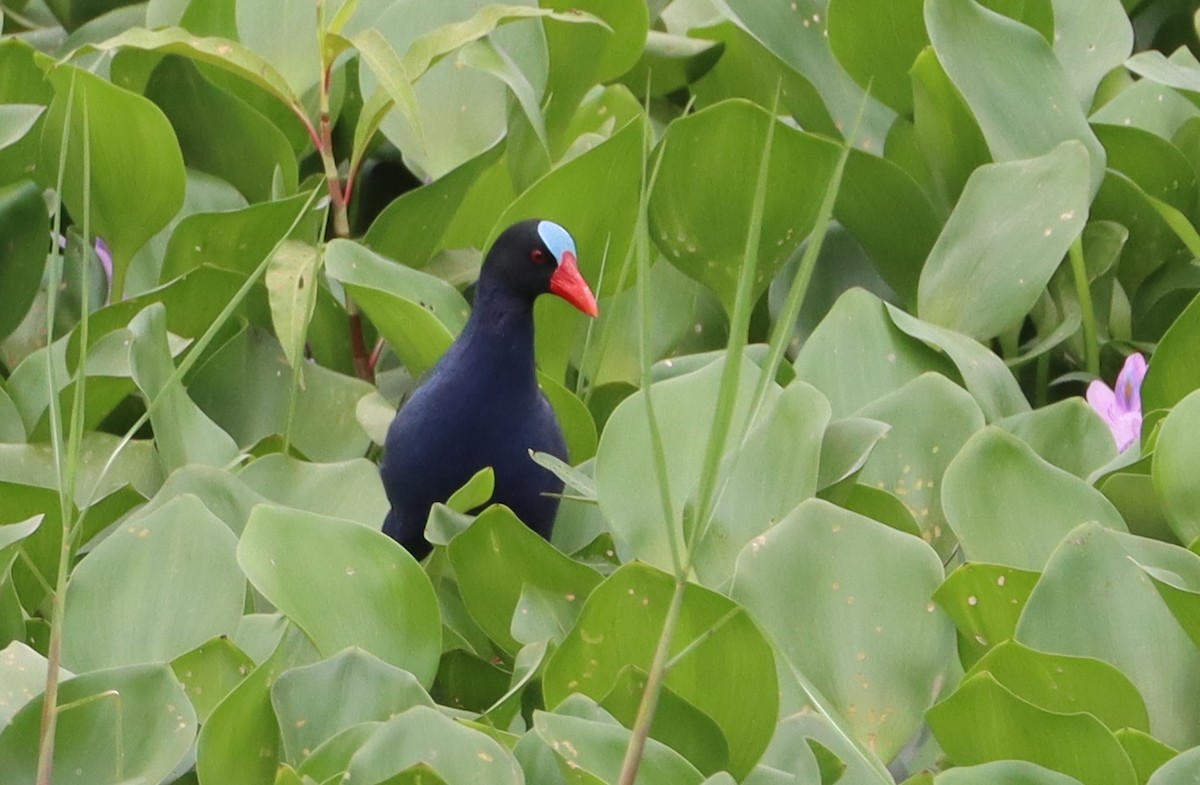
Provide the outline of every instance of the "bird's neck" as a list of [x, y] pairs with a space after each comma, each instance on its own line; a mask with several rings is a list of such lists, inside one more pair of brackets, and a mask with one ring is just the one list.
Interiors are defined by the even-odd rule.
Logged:
[[531, 387], [536, 386], [534, 355], [534, 330], [532, 302], [490, 281], [481, 279], [477, 288], [473, 311], [458, 341], [465, 361], [480, 372], [508, 385], [524, 383]]

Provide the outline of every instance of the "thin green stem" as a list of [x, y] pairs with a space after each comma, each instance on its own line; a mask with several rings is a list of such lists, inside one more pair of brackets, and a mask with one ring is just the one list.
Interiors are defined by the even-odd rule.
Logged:
[[735, 606], [708, 628], [676, 653], [665, 665], [668, 672], [676, 666], [707, 641], [721, 629], [745, 610], [740, 606]]
[[1069, 249], [1069, 257], [1074, 279], [1076, 293], [1082, 312], [1082, 327], [1085, 350], [1085, 366], [1088, 372], [1094, 375], [1099, 375], [1099, 353], [1096, 318], [1086, 267], [1082, 243], [1082, 236], [1077, 236]]
[[617, 785], [634, 785], [665, 678], [669, 653], [678, 624], [687, 583], [685, 578], [677, 575], [673, 592], [664, 623], [663, 633], [658, 642], [647, 679], [646, 685], [623, 762]]

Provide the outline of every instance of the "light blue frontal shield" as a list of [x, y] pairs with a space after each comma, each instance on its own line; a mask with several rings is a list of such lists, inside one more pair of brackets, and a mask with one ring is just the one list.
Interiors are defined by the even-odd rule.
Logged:
[[561, 263], [565, 252], [569, 252], [574, 256], [578, 256], [573, 238], [563, 227], [556, 223], [549, 221], [540, 221], [537, 227], [538, 233], [544, 243], [554, 256], [557, 263]]

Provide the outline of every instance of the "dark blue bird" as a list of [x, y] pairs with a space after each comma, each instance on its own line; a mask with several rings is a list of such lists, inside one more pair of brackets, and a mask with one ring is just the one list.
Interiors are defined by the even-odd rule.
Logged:
[[380, 473], [391, 507], [382, 529], [419, 559], [432, 549], [423, 535], [428, 513], [434, 502], [443, 502], [482, 468], [492, 466], [495, 474], [494, 502], [505, 504], [536, 533], [549, 538], [559, 503], [554, 494], [562, 493], [562, 481], [530, 459], [529, 449], [567, 458], [565, 442], [553, 409], [537, 385], [534, 356], [533, 304], [538, 295], [552, 292], [593, 318], [597, 313], [596, 299], [578, 270], [574, 240], [564, 228], [550, 221], [528, 219], [504, 230], [486, 256], [476, 287], [473, 312], [458, 338], [398, 413], [388, 431]]

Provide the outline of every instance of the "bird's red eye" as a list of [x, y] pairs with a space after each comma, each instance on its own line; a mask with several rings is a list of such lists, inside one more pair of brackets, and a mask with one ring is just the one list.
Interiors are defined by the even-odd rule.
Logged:
[[538, 248], [533, 248], [530, 253], [530, 258], [533, 262], [541, 264], [545, 262], [546, 260], [544, 252]]

